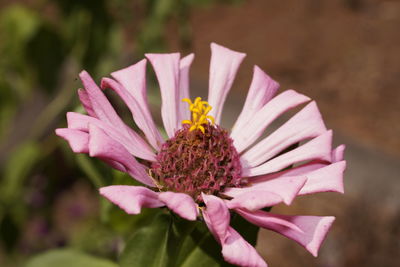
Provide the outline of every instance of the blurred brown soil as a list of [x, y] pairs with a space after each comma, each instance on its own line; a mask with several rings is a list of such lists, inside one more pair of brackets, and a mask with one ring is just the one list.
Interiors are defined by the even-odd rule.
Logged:
[[[252, 0], [236, 5], [220, 5], [215, 7], [197, 10], [192, 15], [194, 41], [192, 50], [197, 55], [192, 70], [192, 80], [208, 81], [209, 43], [216, 42], [235, 50], [247, 53], [247, 57], [242, 65], [232, 90], [234, 98], [244, 98], [250, 82], [252, 67], [255, 63], [281, 84], [282, 90], [292, 88], [311, 97], [316, 100], [329, 127], [334, 129], [360, 143], [396, 156], [400, 156], [400, 37], [399, 33], [400, 17], [400, 1], [356, 0], [308, 0], [304, 1], [290, 0], [284, 1], [274, 0], [258, 1]], [[181, 50], [175, 42], [171, 40], [172, 47]]]

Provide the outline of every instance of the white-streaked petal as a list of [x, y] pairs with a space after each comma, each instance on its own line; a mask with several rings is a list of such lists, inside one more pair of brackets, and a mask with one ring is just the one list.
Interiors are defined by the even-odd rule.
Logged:
[[220, 121], [224, 103], [226, 99], [227, 95], [230, 90], [234, 80], [239, 67], [244, 58], [246, 54], [237, 52], [224, 47], [214, 43], [211, 43], [211, 59], [210, 66], [209, 81], [208, 102], [212, 108], [209, 114], [215, 118], [215, 122], [219, 125]]
[[183, 120], [190, 120], [190, 113], [189, 108], [187, 103], [180, 101], [184, 98], [186, 98], [190, 99], [190, 91], [189, 93], [190, 83], [189, 74], [190, 68], [194, 58], [194, 54], [193, 53], [186, 56], [180, 60], [180, 69], [179, 90], [178, 104], [179, 106], [178, 111], [179, 117], [178, 122], [181, 122]]
[[142, 164], [138, 163], [134, 157], [119, 143], [113, 139], [108, 136], [103, 130], [98, 127], [94, 125], [89, 125], [89, 155], [92, 157], [98, 157], [98, 158], [110, 160], [118, 162], [124, 166], [129, 174], [135, 179], [144, 184], [150, 186], [154, 186], [153, 182], [146, 172], [146, 168]]
[[157, 150], [159, 150], [160, 146], [163, 142], [163, 139], [153, 120], [151, 115], [148, 110], [142, 109], [147, 107], [147, 105], [140, 104], [126, 88], [116, 81], [109, 78], [103, 78], [100, 86], [104, 89], [109, 88], [113, 89], [123, 100], [131, 112], [133, 118], [137, 126], [142, 130], [150, 144]]
[[250, 168], [244, 167], [244, 176], [253, 176], [262, 175], [279, 171], [287, 167], [299, 162], [312, 160], [316, 159], [331, 162], [332, 131], [330, 129], [323, 134], [302, 145], [295, 149], [290, 151], [270, 160], [265, 163], [254, 168]]
[[287, 90], [272, 99], [259, 110], [253, 117], [253, 118], [243, 125], [240, 129], [238, 128], [236, 132], [231, 134], [231, 137], [234, 141], [234, 145], [238, 152], [240, 153], [256, 141], [262, 134], [268, 125], [272, 122], [278, 117], [285, 112], [293, 108], [310, 100], [308, 97], [298, 93], [293, 90]]
[[317, 137], [326, 131], [326, 129], [320, 113], [315, 102], [313, 101], [306, 106], [283, 125], [271, 134], [258, 143], [253, 147], [244, 153], [241, 157], [244, 161], [248, 163], [249, 167], [255, 167], [263, 163], [288, 147], [301, 141]]
[[126, 68], [119, 70], [110, 74], [126, 89], [127, 93], [124, 92], [124, 96], [123, 99], [125, 103], [129, 103], [131, 98], [135, 99], [141, 110], [143, 114], [142, 115], [145, 119], [146, 124], [142, 130], [145, 134], [150, 143], [154, 148], [158, 149], [160, 144], [164, 141], [155, 124], [153, 119], [149, 108], [147, 96], [146, 75], [146, 70], [147, 60], [143, 59], [137, 63]]
[[255, 194], [259, 192], [266, 191], [279, 195], [285, 204], [290, 205], [301, 189], [304, 185], [307, 179], [305, 176], [296, 176], [292, 177], [280, 177], [272, 179], [261, 181], [263, 182], [253, 183], [246, 187], [238, 188], [229, 188], [224, 191], [224, 194], [230, 197], [234, 198], [239, 197], [244, 194], [251, 193]]
[[[293, 216], [272, 214], [272, 213], [262, 211], [252, 212], [247, 212], [239, 211], [240, 215], [250, 222], [261, 227], [274, 231], [286, 237], [295, 241], [307, 249], [313, 256], [317, 256], [320, 247], [335, 218], [331, 216]], [[270, 218], [279, 219], [279, 223]], [[282, 221], [286, 221], [288, 225], [284, 225]], [[297, 229], [293, 228], [295, 225]]]
[[243, 208], [251, 211], [256, 210], [267, 207], [271, 207], [280, 203], [283, 201], [282, 197], [270, 191], [260, 189], [260, 190], [247, 191], [242, 194], [240, 194], [233, 198], [232, 200], [226, 201], [226, 205], [227, 205], [229, 209], [234, 209]]
[[331, 164], [324, 162], [314, 161], [309, 163], [301, 165], [291, 169], [276, 173], [250, 178], [251, 185], [256, 187], [264, 182], [281, 177], [292, 176], [303, 176], [307, 178], [306, 182], [297, 195], [302, 195], [314, 193], [325, 192], [331, 192], [344, 193], [343, 175], [346, 167], [346, 161], [335, 162]]
[[180, 53], [173, 53], [171, 54], [146, 54], [145, 56], [148, 58], [152, 65], [156, 74], [159, 84], [161, 93], [162, 101], [161, 114], [165, 129], [169, 138], [173, 137], [176, 131], [179, 127], [180, 123], [178, 115], [179, 87], [179, 77]]
[[117, 141], [121, 144], [133, 155], [140, 158], [151, 161], [155, 161], [155, 154], [144, 140], [136, 133], [131, 129], [127, 129], [129, 135], [123, 132], [119, 131], [119, 128], [114, 127], [96, 118], [85, 115], [78, 113], [72, 112], [68, 112], [67, 115], [68, 128], [82, 131], [87, 132], [89, 131], [89, 124], [95, 125], [105, 131], [109, 136]]
[[235, 135], [236, 130], [242, 128], [262, 107], [274, 97], [279, 87], [279, 84], [271, 78], [257, 66], [254, 66], [253, 73], [252, 81], [248, 92], [247, 97], [242, 110], [231, 131]]
[[279, 215], [274, 214], [260, 210], [256, 211], [252, 211], [241, 209], [236, 209], [235, 211], [243, 217], [245, 218], [252, 223], [258, 226], [263, 228], [267, 228], [272, 224], [281, 226], [292, 230], [292, 231], [304, 234], [304, 231], [301, 229], [295, 224], [289, 221], [286, 217]]
[[323, 192], [333, 192], [344, 193], [343, 175], [346, 167], [346, 161], [341, 161], [326, 166], [305, 174], [308, 180], [299, 193], [301, 195]]

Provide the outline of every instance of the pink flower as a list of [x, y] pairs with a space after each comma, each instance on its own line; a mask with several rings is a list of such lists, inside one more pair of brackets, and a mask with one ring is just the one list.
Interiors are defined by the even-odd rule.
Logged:
[[[145, 186], [114, 185], [101, 188], [99, 193], [130, 214], [139, 214], [142, 207], [153, 208], [165, 206], [183, 218], [189, 220], [195, 220], [201, 216], [222, 248], [223, 257], [227, 262], [242, 266], [268, 266], [255, 249], [230, 226], [230, 213], [235, 212], [253, 224], [279, 233], [303, 245], [312, 255], [317, 256], [319, 248], [334, 220], [332, 216], [294, 216], [273, 214], [262, 210], [282, 202], [290, 206], [295, 196], [328, 191], [343, 193], [343, 173], [347, 162], [343, 161], [344, 144], [332, 150], [332, 131], [326, 129], [316, 104], [307, 97], [292, 90], [287, 90], [275, 96], [279, 85], [255, 65], [252, 82], [242, 111], [230, 133], [219, 126], [223, 105], [245, 54], [236, 52], [213, 43], [211, 59], [208, 102], [197, 98], [193, 103], [189, 99], [189, 70], [194, 57], [193, 53], [181, 59], [179, 53], [167, 54], [146, 54], [147, 58], [153, 66], [159, 82], [162, 100], [161, 114], [168, 140], [164, 140], [151, 116], [146, 95], [146, 59], [110, 75], [114, 78], [104, 78], [101, 82], [101, 89], [111, 88], [121, 97], [131, 111], [134, 121], [142, 133], [137, 133], [122, 121], [100, 89], [85, 70], [80, 75], [85, 89], [79, 89], [79, 97], [88, 115], [71, 112], [67, 113], [68, 128], [57, 129], [55, 133], [68, 141], [73, 151], [77, 153], [87, 153], [93, 157], [97, 157], [119, 170], [127, 173]], [[262, 137], [265, 130], [277, 117], [289, 110], [306, 103], [302, 109], [278, 129], [266, 137]], [[301, 146], [286, 152], [287, 148], [300, 142]], [[294, 164], [298, 165], [292, 169], [284, 170]]]

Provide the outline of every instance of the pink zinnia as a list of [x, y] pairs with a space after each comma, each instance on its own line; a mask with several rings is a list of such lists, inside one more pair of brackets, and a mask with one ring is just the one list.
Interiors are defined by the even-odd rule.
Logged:
[[[230, 224], [231, 210], [257, 226], [275, 231], [297, 242], [308, 250], [312, 255], [317, 256], [319, 248], [334, 220], [332, 216], [298, 216], [278, 215], [261, 209], [283, 202], [289, 206], [296, 196], [327, 191], [343, 193], [343, 173], [347, 162], [343, 161], [344, 144], [332, 150], [332, 131], [326, 129], [316, 104], [307, 97], [292, 90], [285, 91], [275, 96], [279, 85], [255, 65], [253, 77], [244, 107], [230, 133], [219, 126], [223, 105], [245, 54], [236, 52], [213, 43], [211, 47], [211, 57], [208, 102], [197, 98], [193, 102], [189, 100], [189, 71], [194, 55], [189, 55], [181, 59], [179, 53], [167, 54], [146, 54], [147, 59], [151, 62], [159, 82], [162, 100], [161, 114], [168, 140], [164, 140], [153, 120], [149, 108], [146, 93], [146, 58], [136, 64], [110, 74], [115, 79], [105, 78], [101, 81], [101, 89], [111, 88], [121, 97], [131, 111], [133, 119], [144, 135], [136, 132], [123, 122], [100, 89], [85, 70], [80, 75], [85, 89], [79, 89], [79, 97], [88, 115], [71, 112], [67, 113], [68, 128], [57, 129], [55, 133], [68, 141], [73, 151], [77, 153], [87, 153], [93, 157], [98, 157], [120, 171], [126, 172], [145, 186], [114, 185], [101, 188], [99, 193], [130, 214], [139, 214], [142, 207], [155, 208], [165, 206], [183, 218], [189, 220], [195, 220], [201, 216], [222, 248], [222, 255], [227, 262], [243, 266], [268, 266], [255, 250]], [[270, 124], [282, 113], [308, 102], [306, 106], [275, 131], [255, 144]], [[300, 142], [300, 146], [288, 151], [284, 150]], [[284, 169], [294, 164], [298, 165], [290, 169]]]

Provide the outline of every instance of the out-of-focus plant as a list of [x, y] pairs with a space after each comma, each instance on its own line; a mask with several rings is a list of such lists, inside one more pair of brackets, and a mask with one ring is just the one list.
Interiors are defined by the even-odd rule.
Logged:
[[[71, 256], [77, 259], [73, 266], [115, 266], [108, 261], [84, 255], [83, 251], [114, 259], [121, 249], [126, 238], [142, 225], [147, 225], [158, 214], [152, 210], [137, 216], [128, 216], [112, 206], [105, 200], [99, 200], [88, 192], [71, 191], [76, 181], [84, 181], [93, 191], [100, 186], [125, 183], [130, 180], [120, 173], [111, 171], [84, 155], [73, 157], [69, 152], [65, 153], [66, 145], [55, 138], [53, 130], [57, 124], [65, 124], [64, 111], [77, 106], [76, 90], [80, 85], [76, 78], [81, 68], [90, 71], [95, 77], [106, 76], [120, 64], [126, 64], [126, 54], [130, 57], [129, 64], [145, 52], [166, 50], [166, 26], [173, 20], [178, 26], [176, 37], [183, 49], [190, 47], [191, 37], [190, 13], [196, 8], [210, 5], [216, 2], [234, 3], [238, 0], [143, 0], [139, 1], [73, 0], [44, 0], [31, 2], [27, 5], [17, 4], [0, 4], [0, 210], [0, 266], [19, 266], [29, 255], [49, 249], [68, 246], [76, 249], [57, 250], [36, 257], [27, 266], [54, 266]], [[81, 194], [88, 195], [89, 199], [80, 200]], [[94, 199], [94, 207], [89, 206], [90, 198]]]

